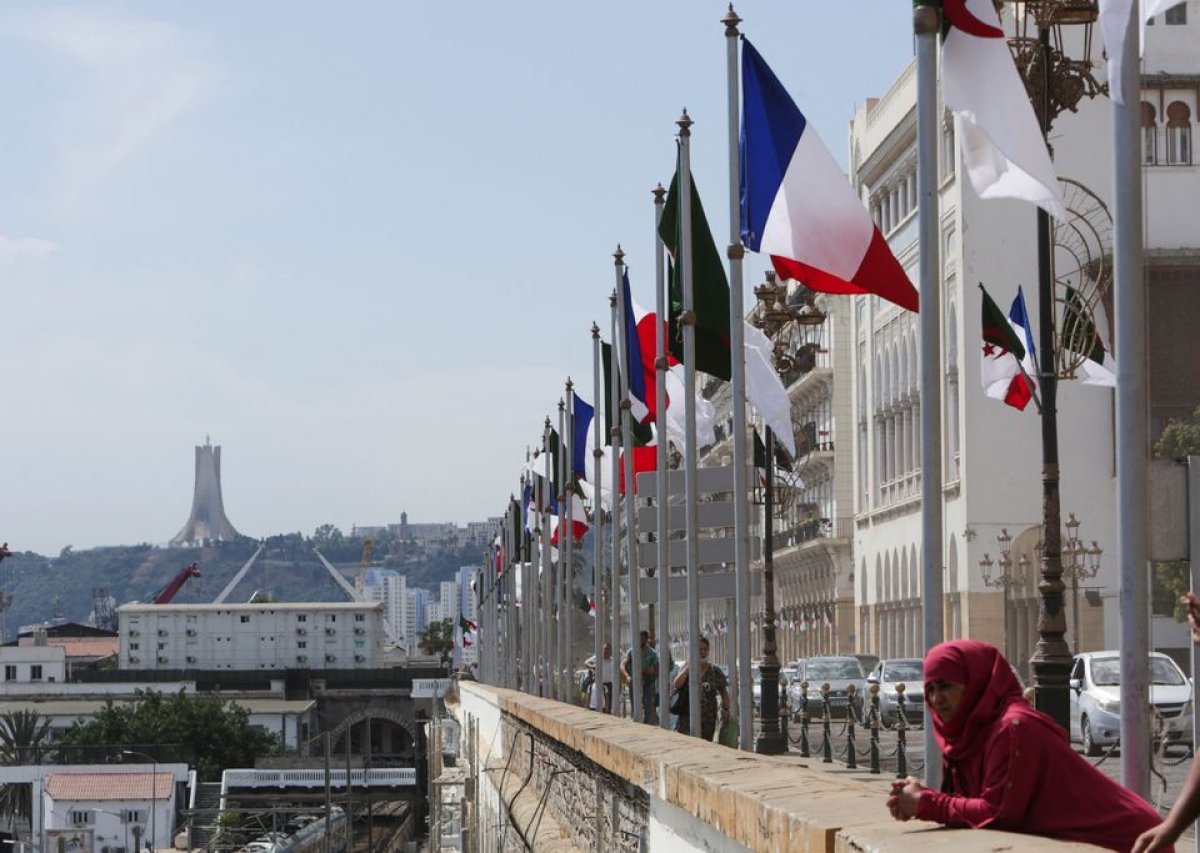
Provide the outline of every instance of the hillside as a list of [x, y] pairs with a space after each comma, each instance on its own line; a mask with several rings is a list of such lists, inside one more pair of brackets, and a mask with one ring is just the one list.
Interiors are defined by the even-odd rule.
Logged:
[[[178, 603], [212, 601], [258, 548], [259, 540], [246, 539], [197, 548], [165, 548], [147, 544], [98, 548], [77, 552], [68, 548], [55, 558], [18, 550], [12, 542], [13, 555], [0, 563], [0, 588], [13, 597], [4, 616], [4, 640], [14, 639], [19, 625], [43, 621], [59, 615], [70, 621], [85, 622], [92, 610], [94, 589], [103, 588], [121, 604], [136, 600], [148, 601], [186, 565], [198, 561], [203, 576], [188, 580], [174, 599]], [[346, 596], [320, 564], [312, 550], [315, 545], [351, 582], [358, 567], [363, 543], [326, 525], [309, 538], [297, 533], [276, 535], [265, 540], [266, 550], [227, 600], [244, 603], [257, 591], [267, 592], [276, 601], [344, 600]], [[439, 581], [450, 580], [461, 565], [481, 565], [482, 553], [477, 546], [423, 552], [412, 543], [376, 542], [374, 566], [394, 569], [408, 577], [408, 585], [436, 590]]]

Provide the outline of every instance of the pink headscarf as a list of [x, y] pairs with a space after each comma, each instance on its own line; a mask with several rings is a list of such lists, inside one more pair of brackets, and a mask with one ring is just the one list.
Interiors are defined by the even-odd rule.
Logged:
[[933, 722], [935, 736], [946, 759], [958, 761], [982, 748], [992, 725], [1010, 704], [1016, 701], [1024, 702], [1020, 686], [1008, 662], [995, 646], [972, 640], [954, 640], [937, 645], [927, 653], [924, 664], [924, 677], [926, 684], [932, 681], [960, 683], [965, 687], [957, 712], [951, 721], [945, 723], [929, 706], [929, 715]]

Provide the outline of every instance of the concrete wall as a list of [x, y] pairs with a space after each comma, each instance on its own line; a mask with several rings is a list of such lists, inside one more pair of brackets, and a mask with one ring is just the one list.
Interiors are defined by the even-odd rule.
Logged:
[[510, 690], [463, 682], [456, 701], [447, 703], [464, 728], [467, 755], [469, 832], [482, 850], [729, 851], [850, 851], [951, 849], [956, 851], [1094, 849], [1031, 836], [986, 831], [941, 829], [935, 824], [911, 821], [903, 825], [892, 820], [884, 807], [888, 778], [823, 768], [819, 761], [755, 755]]

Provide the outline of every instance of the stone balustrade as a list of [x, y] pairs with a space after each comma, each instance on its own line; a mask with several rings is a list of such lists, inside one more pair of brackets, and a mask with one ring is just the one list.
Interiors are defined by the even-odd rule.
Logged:
[[727, 851], [899, 851], [1035, 851], [1095, 848], [1013, 833], [947, 829], [927, 822], [894, 822], [884, 805], [889, 780], [822, 764], [819, 759], [750, 754], [558, 702], [473, 682], [464, 682], [448, 704], [463, 726], [464, 747], [459, 756], [471, 778], [467, 825], [478, 850]]

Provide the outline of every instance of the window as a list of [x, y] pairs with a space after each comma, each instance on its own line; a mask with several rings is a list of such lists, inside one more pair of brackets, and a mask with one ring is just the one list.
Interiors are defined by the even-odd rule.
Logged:
[[298, 641], [297, 643], [297, 647], [303, 649], [307, 647], [307, 642], [305, 641]]
[[75, 826], [86, 826], [91, 825], [94, 821], [94, 813], [89, 810], [72, 810], [69, 815], [70, 823]]
[[1168, 25], [1186, 25], [1187, 21], [1187, 6], [1186, 2], [1181, 2], [1166, 11], [1165, 16], [1165, 23]]
[[365, 622], [365, 615], [360, 613], [361, 614], [355, 614], [355, 622]]
[[30, 672], [30, 679], [33, 681], [40, 681], [43, 677], [43, 669], [42, 665], [38, 665], [31, 665]]
[[14, 665], [5, 665], [4, 672], [5, 670], [5, 681], [16, 681], [18, 677], [17, 672], [17, 667]]
[[307, 615], [305, 614], [301, 614], [297, 616], [297, 621], [302, 623], [307, 621]]
[[129, 646], [129, 650], [131, 651], [135, 651], [139, 649], [139, 643], [130, 643]]
[[1187, 104], [1181, 101], [1172, 101], [1167, 108], [1167, 163], [1173, 165], [1190, 165], [1192, 161], [1191, 144], [1190, 110]]
[[144, 814], [140, 810], [132, 809], [125, 809], [122, 813], [122, 820], [126, 823], [141, 823], [145, 822]]
[[327, 621], [332, 622], [330, 623], [336, 622], [336, 614], [329, 614], [327, 617]]
[[1142, 162], [1147, 165], [1157, 165], [1157, 138], [1156, 111], [1153, 105], [1143, 101], [1140, 106], [1141, 114], [1140, 119], [1142, 139]]
[[250, 616], [244, 614], [240, 616], [240, 623], [245, 624], [250, 622]]

